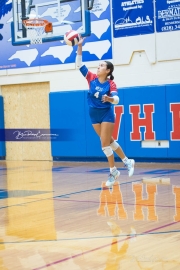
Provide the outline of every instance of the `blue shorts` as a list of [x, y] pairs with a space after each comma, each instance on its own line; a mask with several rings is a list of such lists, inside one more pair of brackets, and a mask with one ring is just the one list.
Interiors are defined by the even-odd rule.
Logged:
[[89, 113], [91, 120], [92, 124], [99, 124], [103, 122], [109, 122], [114, 123], [115, 121], [115, 117], [113, 108], [112, 106], [108, 108], [97, 108], [89, 107]]

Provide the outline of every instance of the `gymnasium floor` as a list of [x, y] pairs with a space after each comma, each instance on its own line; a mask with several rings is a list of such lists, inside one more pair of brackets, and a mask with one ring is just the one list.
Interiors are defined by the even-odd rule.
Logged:
[[51, 270], [55, 269], [60, 270], [134, 270], [138, 269], [151, 270], [161, 270], [180, 269], [180, 164], [171, 163], [136, 163], [135, 173], [133, 177], [129, 178], [126, 171], [121, 162], [115, 163], [122, 173], [112, 189], [104, 188], [108, 172], [107, 163], [30, 162], [0, 161], [0, 270], [24, 270], [28, 269], [35, 270], [44, 269]]

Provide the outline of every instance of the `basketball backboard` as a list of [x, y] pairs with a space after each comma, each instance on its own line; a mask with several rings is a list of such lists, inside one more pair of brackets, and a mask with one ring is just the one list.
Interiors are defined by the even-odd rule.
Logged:
[[53, 28], [52, 32], [43, 33], [42, 42], [47, 42], [63, 40], [65, 33], [70, 30], [75, 30], [83, 36], [88, 36], [91, 34], [90, 13], [90, 9], [92, 8], [94, 0], [12, 0], [13, 4], [13, 21], [11, 24], [12, 41], [12, 45], [26, 45], [30, 44], [30, 39], [26, 29], [22, 23], [22, 19], [32, 18], [33, 16], [40, 19], [47, 20], [52, 23]]

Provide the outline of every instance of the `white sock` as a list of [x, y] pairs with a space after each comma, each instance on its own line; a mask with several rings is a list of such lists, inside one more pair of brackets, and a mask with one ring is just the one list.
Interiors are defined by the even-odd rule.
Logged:
[[128, 161], [128, 158], [126, 156], [123, 160], [122, 158], [122, 160], [125, 165]]
[[115, 169], [116, 171], [116, 169], [115, 165], [113, 168], [110, 168], [110, 173], [112, 173]]

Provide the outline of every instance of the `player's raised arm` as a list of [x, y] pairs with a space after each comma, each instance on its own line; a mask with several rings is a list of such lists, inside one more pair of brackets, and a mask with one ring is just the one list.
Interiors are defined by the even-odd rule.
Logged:
[[82, 44], [84, 40], [85, 39], [81, 37], [79, 42], [78, 45], [77, 53], [76, 60], [76, 69], [80, 69], [81, 68], [83, 64], [82, 63]]
[[97, 77], [97, 75], [92, 73], [93, 72], [90, 72], [86, 66], [82, 62], [82, 44], [85, 38], [80, 37], [80, 41], [78, 43], [77, 53], [76, 60], [76, 69], [79, 69], [83, 76], [87, 79], [88, 83], [89, 85], [91, 81]]

